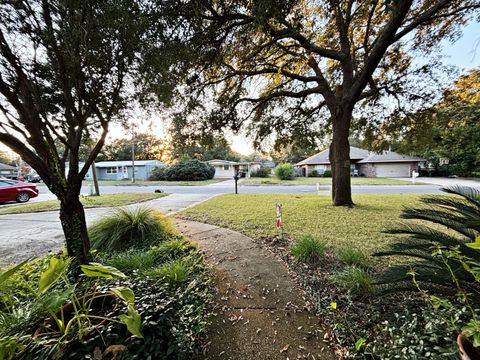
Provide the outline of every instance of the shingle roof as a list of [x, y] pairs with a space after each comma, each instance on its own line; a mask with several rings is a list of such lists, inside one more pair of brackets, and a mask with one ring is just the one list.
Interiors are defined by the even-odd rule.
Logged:
[[[370, 163], [393, 162], [418, 162], [427, 161], [425, 159], [418, 157], [399, 154], [395, 152], [391, 151], [384, 151], [380, 153], [371, 152], [357, 147], [350, 146], [350, 160], [361, 160], [357, 163]], [[294, 165], [307, 165], [326, 164], [330, 164], [329, 157], [329, 148], [312, 156]]]
[[376, 153], [372, 152], [365, 158], [357, 163], [371, 163], [392, 162], [419, 162], [426, 161], [426, 159], [414, 156], [403, 155], [392, 151], [384, 151], [381, 153]]
[[5, 164], [4, 163], [0, 163], [0, 170], [16, 170], [16, 167]]
[[[128, 166], [132, 166], [132, 162], [131, 160], [127, 160], [125, 161], [107, 161], [97, 162], [96, 161], [95, 166], [100, 168], [107, 167]], [[135, 160], [135, 166], [156, 165], [163, 165], [163, 163], [157, 160]]]
[[[328, 148], [296, 164], [297, 165], [305, 165], [326, 164], [330, 164], [329, 157], [329, 148]], [[357, 147], [350, 146], [350, 159], [358, 160], [367, 157], [369, 153], [368, 151]]]

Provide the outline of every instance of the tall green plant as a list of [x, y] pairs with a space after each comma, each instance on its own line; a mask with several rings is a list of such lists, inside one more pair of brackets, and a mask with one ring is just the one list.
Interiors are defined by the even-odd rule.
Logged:
[[112, 252], [126, 250], [132, 248], [146, 248], [159, 243], [177, 235], [172, 222], [164, 215], [159, 211], [144, 207], [140, 207], [133, 209], [118, 209], [113, 214], [103, 218], [94, 224], [89, 229], [89, 234], [93, 247], [101, 251]]
[[[455, 248], [462, 255], [480, 263], [480, 252], [466, 245], [475, 241], [480, 232], [480, 191], [470, 187], [457, 186], [448, 188], [441, 188], [443, 192], [455, 196], [429, 196], [421, 199], [422, 206], [404, 209], [400, 217], [409, 221], [395, 228], [384, 231], [389, 234], [399, 235], [387, 250], [378, 252], [374, 256], [399, 256], [410, 260], [405, 263], [389, 267], [380, 277], [379, 282], [384, 285], [390, 290], [415, 289], [407, 272], [414, 266], [416, 273], [416, 281], [431, 290], [446, 292], [454, 292], [456, 287], [442, 258], [434, 255], [434, 249], [442, 250]], [[475, 294], [480, 294], [480, 283], [476, 282], [470, 272], [466, 270], [457, 257], [447, 257], [448, 265], [454, 272], [458, 281], [464, 289]]]

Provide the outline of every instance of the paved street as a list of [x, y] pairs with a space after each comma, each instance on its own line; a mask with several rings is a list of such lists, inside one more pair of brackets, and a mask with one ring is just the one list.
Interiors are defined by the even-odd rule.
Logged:
[[[63, 235], [58, 217], [58, 212], [45, 212], [43, 213], [7, 215], [0, 215], [0, 262], [6, 263], [23, 259], [33, 255], [41, 255], [51, 251], [59, 251], [63, 245]], [[156, 189], [160, 189], [172, 195], [143, 204], [159, 209], [169, 214], [206, 200], [216, 195], [234, 192], [234, 180], [228, 180], [223, 182], [202, 186], [101, 186], [101, 193], [108, 194], [127, 192], [152, 192]], [[353, 194], [438, 194], [441, 186], [468, 185], [480, 188], [480, 182], [462, 179], [436, 178], [421, 178], [417, 181], [433, 183], [428, 185], [374, 185], [352, 186]], [[276, 193], [290, 193], [313, 194], [317, 193], [317, 187], [313, 185], [289, 186], [245, 186], [239, 185], [239, 193], [249, 194]], [[86, 209], [87, 222], [90, 223], [111, 210], [111, 208]], [[30, 201], [41, 201], [56, 198], [43, 186], [39, 186], [40, 196]], [[330, 186], [322, 185], [319, 194], [325, 196], [330, 196]], [[84, 187], [81, 192], [87, 195], [90, 191], [90, 187]]]

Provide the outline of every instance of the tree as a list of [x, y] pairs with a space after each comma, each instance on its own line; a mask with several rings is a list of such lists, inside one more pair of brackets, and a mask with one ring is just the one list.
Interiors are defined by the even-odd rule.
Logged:
[[430, 108], [405, 117], [393, 119], [388, 128], [387, 132], [400, 135], [401, 139], [396, 145], [400, 152], [418, 154], [431, 159], [433, 163], [438, 163], [440, 158], [449, 159], [448, 167], [453, 174], [464, 176], [470, 176], [480, 172], [480, 124], [478, 120], [480, 116], [480, 69], [473, 69], [466, 74], [459, 77], [454, 84], [445, 90], [439, 102]]
[[[401, 106], [401, 97], [418, 98], [411, 90], [413, 84], [406, 81], [413, 75], [423, 76], [419, 86], [425, 84], [425, 75], [434, 68], [431, 63], [421, 64], [413, 62], [413, 56], [429, 55], [442, 39], [455, 39], [460, 28], [480, 5], [479, 0], [425, 0], [421, 1], [403, 0], [374, 0], [370, 1], [336, 0], [303, 1], [297, 0], [273, 1], [203, 0], [199, 9], [193, 0], [194, 13], [198, 15], [196, 44], [200, 44], [198, 67], [189, 80], [197, 90], [210, 98], [216, 93], [216, 103], [208, 120], [213, 128], [231, 127], [235, 131], [247, 125], [258, 140], [275, 134], [282, 142], [293, 134], [300, 136], [307, 133], [325, 134], [326, 127], [332, 130], [330, 157], [333, 172], [332, 195], [334, 205], [352, 205], [350, 180], [349, 137], [354, 110], [370, 103], [390, 111], [395, 106]], [[384, 96], [391, 97], [394, 101], [381, 101]]]
[[[150, 133], [137, 133], [133, 141], [135, 145], [135, 160], [161, 160], [165, 161], [168, 155], [168, 149], [164, 140]], [[110, 160], [132, 160], [132, 138], [127, 138], [115, 139], [110, 143], [105, 145], [97, 158], [97, 161]]]
[[[89, 240], [86, 227], [84, 210], [79, 198], [82, 181], [92, 163], [103, 146], [110, 122], [121, 119], [126, 109], [133, 91], [133, 82], [138, 59], [150, 42], [148, 37], [154, 32], [156, 41], [155, 45], [161, 52], [162, 35], [167, 24], [159, 18], [162, 9], [155, 5], [155, 13], [145, 5], [132, 0], [81, 1], [61, 0], [22, 1], [4, 0], [0, 5], [0, 106], [3, 116], [0, 120], [0, 141], [12, 149], [36, 170], [48, 187], [60, 201], [60, 218], [65, 236], [68, 255], [75, 258], [74, 264], [87, 263], [89, 255]], [[97, 139], [84, 160], [84, 165], [79, 167], [79, 152], [84, 139]], [[158, 63], [168, 58], [166, 54], [155, 58]], [[155, 21], [155, 30], [150, 32], [148, 25]], [[157, 78], [164, 74], [158, 71]]]
[[8, 153], [4, 151], [0, 151], [0, 163], [6, 164], [8, 165], [12, 165], [10, 164], [14, 163], [11, 158], [8, 154]]

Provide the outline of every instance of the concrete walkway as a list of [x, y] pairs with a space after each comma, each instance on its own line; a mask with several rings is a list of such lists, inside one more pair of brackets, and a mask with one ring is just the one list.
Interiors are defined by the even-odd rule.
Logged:
[[[62, 250], [64, 245], [64, 237], [59, 218], [59, 211], [51, 211], [49, 212], [27, 213], [22, 214], [0, 215], [0, 266], [21, 261], [33, 256], [43, 256], [50, 252], [56, 252]], [[178, 211], [202, 202], [214, 196], [214, 194], [171, 194], [171, 195], [150, 201], [126, 206], [129, 208], [141, 206], [146, 206], [158, 209], [167, 214], [173, 214]], [[103, 216], [112, 212], [112, 207], [98, 208], [85, 209], [87, 224], [88, 226]]]
[[282, 262], [278, 260], [267, 250], [261, 247], [251, 239], [237, 232], [215, 226], [184, 220], [177, 220], [177, 226], [180, 231], [200, 245], [206, 255], [207, 261], [214, 267], [216, 292], [214, 311], [215, 315], [207, 332], [206, 345], [202, 359], [243, 360], [296, 359], [311, 359], [315, 360], [335, 358], [324, 341], [324, 333], [319, 318], [306, 310], [306, 303], [301, 291], [294, 283]]

